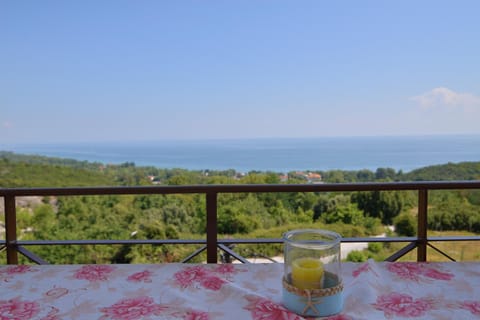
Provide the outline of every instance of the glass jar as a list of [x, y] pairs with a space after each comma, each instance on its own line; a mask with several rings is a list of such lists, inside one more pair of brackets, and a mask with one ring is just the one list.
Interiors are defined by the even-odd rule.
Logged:
[[343, 287], [341, 276], [340, 235], [332, 231], [317, 229], [303, 229], [290, 231], [284, 234], [284, 271], [283, 284], [284, 290], [283, 299], [286, 307], [299, 314], [309, 316], [326, 316], [340, 312], [343, 307], [342, 291]]

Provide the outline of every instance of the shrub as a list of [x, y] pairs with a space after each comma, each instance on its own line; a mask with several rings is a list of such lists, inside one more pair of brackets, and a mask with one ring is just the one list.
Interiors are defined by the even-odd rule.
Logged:
[[363, 252], [355, 250], [353, 251], [351, 251], [347, 256], [346, 260], [352, 262], [365, 262], [367, 259], [367, 257]]
[[395, 229], [398, 234], [402, 236], [414, 236], [416, 233], [417, 226], [417, 222], [415, 218], [410, 214], [405, 213], [395, 218], [394, 223]]

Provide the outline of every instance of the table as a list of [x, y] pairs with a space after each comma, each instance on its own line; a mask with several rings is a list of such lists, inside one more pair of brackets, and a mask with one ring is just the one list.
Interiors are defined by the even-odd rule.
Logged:
[[[169, 264], [147, 265], [0, 265], [0, 319], [39, 319], [43, 320], [76, 319], [126, 320], [141, 319], [179, 319], [196, 320], [219, 319], [249, 319], [262, 320], [279, 319], [296, 320], [303, 319], [285, 309], [281, 304], [283, 264]], [[331, 320], [364, 319], [480, 319], [480, 262], [456, 263], [375, 262], [371, 260], [365, 263], [342, 263], [342, 275], [345, 287], [344, 291], [345, 307], [342, 313], [326, 318]]]

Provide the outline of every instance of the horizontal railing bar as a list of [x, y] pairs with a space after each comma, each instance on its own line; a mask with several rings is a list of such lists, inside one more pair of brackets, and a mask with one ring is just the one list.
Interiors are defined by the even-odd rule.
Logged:
[[366, 238], [341, 238], [341, 242], [344, 243], [350, 243], [369, 242], [410, 242], [415, 241], [418, 239], [415, 237], [370, 237]]
[[[354, 238], [348, 237], [350, 238], [341, 238], [341, 243], [348, 243], [371, 242], [410, 242], [418, 240], [416, 237], [374, 237], [358, 238]], [[279, 244], [283, 243], [283, 239], [279, 238], [258, 238], [256, 239], [218, 239], [218, 243], [229, 244], [255, 244], [259, 243], [272, 244]]]
[[197, 240], [163, 239], [165, 240], [144, 239], [146, 240], [18, 240], [16, 244], [25, 246], [36, 245], [139, 245], [143, 244], [160, 245], [167, 245], [172, 244], [176, 245], [181, 244], [204, 244], [207, 242], [201, 239]]
[[[153, 245], [190, 244], [204, 244], [207, 242], [202, 239], [195, 240], [183, 239], [152, 239], [138, 240], [134, 240], [19, 240], [15, 243], [25, 246], [40, 245], [130, 245], [149, 244]], [[366, 238], [342, 238], [340, 242], [344, 243], [379, 242], [384, 243], [407, 242], [417, 241], [415, 237], [368, 237]], [[284, 239], [278, 238], [257, 238], [255, 239], [218, 239], [218, 244], [282, 244]], [[454, 237], [429, 237], [427, 241], [480, 241], [480, 236], [456, 236]]]
[[287, 192], [346, 192], [369, 191], [420, 190], [476, 189], [480, 189], [480, 180], [474, 180], [472, 181], [440, 181], [418, 182], [353, 183], [347, 183], [301, 184], [275, 184], [219, 185], [195, 185], [173, 186], [134, 186], [126, 187], [122, 186], [112, 187], [73, 187], [51, 188], [0, 188], [0, 196], [42, 196], [105, 195], [158, 194], [180, 194], [203, 193], [211, 192], [218, 193], [264, 193]]
[[279, 238], [258, 238], [252, 239], [254, 238], [250, 238], [246, 239], [218, 239], [217, 243], [222, 244], [274, 244], [279, 244], [283, 243], [283, 240]]
[[[380, 242], [384, 243], [395, 242], [412, 242], [418, 239], [415, 237], [367, 237], [363, 238], [353, 237], [344, 237], [340, 239], [342, 243], [350, 243], [373, 242]], [[279, 238], [259, 238], [257, 239], [218, 239], [218, 243], [231, 244], [253, 244], [257, 243], [274, 244], [279, 244], [283, 243], [283, 239]], [[480, 241], [480, 236], [450, 236], [448, 237], [429, 237], [427, 241]]]
[[428, 241], [438, 242], [453, 241], [480, 241], [480, 236], [449, 236], [447, 237], [428, 237]]

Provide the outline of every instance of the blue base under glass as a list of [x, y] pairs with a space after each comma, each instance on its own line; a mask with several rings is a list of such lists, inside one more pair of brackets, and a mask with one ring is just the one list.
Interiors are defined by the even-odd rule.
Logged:
[[338, 282], [337, 278], [332, 278], [327, 276], [324, 284], [327, 289], [312, 290], [308, 292], [296, 289], [289, 284], [284, 279], [283, 292], [283, 303], [286, 308], [302, 316], [317, 317], [323, 317], [333, 315], [341, 312], [344, 304], [343, 297], [343, 288], [342, 284]]

